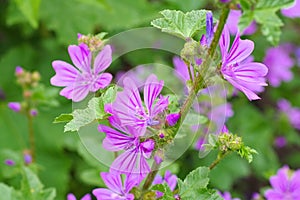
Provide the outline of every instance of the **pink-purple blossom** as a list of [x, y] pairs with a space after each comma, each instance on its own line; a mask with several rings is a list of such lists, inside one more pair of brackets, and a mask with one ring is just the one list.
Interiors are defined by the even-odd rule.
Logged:
[[284, 44], [277, 47], [273, 47], [268, 49], [266, 52], [265, 59], [264, 57], [264, 62], [268, 68], [268, 71], [267, 78], [270, 84], [274, 87], [278, 87], [281, 83], [282, 82], [287, 82], [291, 80], [292, 80], [293, 76], [291, 69], [292, 68], [294, 64], [294, 60], [289, 55], [291, 51], [291, 45], [287, 44]]
[[274, 145], [279, 148], [285, 147], [287, 143], [287, 141], [285, 137], [283, 136], [280, 136], [276, 137], [274, 141]]
[[180, 117], [180, 114], [178, 113], [170, 113], [172, 114], [168, 114], [166, 117], [167, 124], [170, 126], [174, 126], [176, 124]]
[[[228, 15], [227, 23], [226, 23], [228, 28], [231, 35], [234, 35], [238, 33], [239, 32], [238, 25], [240, 18], [242, 15], [242, 11], [240, 10], [230, 10], [229, 17]], [[250, 25], [240, 34], [243, 35], [251, 35], [256, 32], [257, 26], [255, 22], [253, 20]]]
[[290, 170], [288, 166], [285, 166], [278, 170], [277, 174], [271, 177], [270, 179], [270, 183], [272, 187], [272, 189], [268, 189], [264, 194], [267, 200], [299, 200], [300, 198], [300, 170], [294, 171], [294, 172]]
[[246, 95], [249, 100], [256, 100], [261, 98], [256, 94], [263, 91], [263, 86], [267, 86], [267, 84], [264, 77], [267, 75], [268, 69], [264, 64], [256, 62], [245, 62], [252, 52], [254, 48], [254, 43], [249, 40], [241, 40], [239, 34], [237, 33], [232, 45], [229, 50], [230, 40], [230, 35], [227, 26], [225, 26], [219, 42], [222, 57], [222, 61], [221, 72], [224, 78], [229, 82], [237, 89], [241, 91]]
[[287, 115], [289, 121], [292, 126], [297, 129], [300, 130], [300, 108], [294, 107], [291, 106], [290, 102], [285, 99], [280, 99], [277, 103], [277, 105], [280, 111], [286, 115]]
[[9, 102], [8, 105], [9, 108], [15, 112], [20, 112], [21, 110], [21, 104], [18, 102]]
[[23, 68], [21, 66], [17, 66], [15, 69], [15, 75], [18, 76], [22, 75], [24, 72]]
[[292, 18], [296, 18], [300, 17], [300, 0], [295, 0], [293, 5], [291, 7], [282, 9], [281, 12], [284, 16]]
[[168, 106], [168, 97], [163, 97], [160, 93], [163, 88], [164, 83], [163, 80], [159, 81], [155, 75], [151, 74], [147, 79], [144, 86], [144, 98], [145, 108], [140, 95], [139, 90], [133, 80], [129, 78], [124, 78], [123, 85], [124, 83], [124, 91], [117, 93], [116, 101], [111, 104], [111, 110], [112, 114], [116, 116], [120, 119], [120, 123], [125, 126], [134, 126], [137, 130], [139, 132], [143, 134], [148, 126], [155, 126], [160, 124], [161, 122], [158, 115], [164, 111]]
[[112, 75], [109, 73], [104, 73], [102, 72], [108, 68], [112, 61], [112, 51], [110, 46], [106, 45], [96, 56], [93, 63], [92, 62], [93, 52], [91, 52], [86, 44], [82, 43], [78, 45], [69, 45], [68, 50], [69, 54], [74, 66], [66, 62], [58, 60], [52, 62], [52, 65], [57, 75], [51, 78], [51, 84], [56, 86], [65, 87], [65, 88], [61, 90], [60, 95], [61, 95], [76, 102], [83, 100], [87, 96], [89, 92], [95, 92], [100, 89], [102, 89], [109, 85], [112, 79]]
[[14, 166], [16, 164], [14, 160], [11, 159], [7, 159], [3, 162], [7, 165], [10, 166]]
[[[172, 192], [173, 190], [174, 192], [175, 187], [176, 189], [177, 181], [177, 176], [173, 174], [172, 174], [168, 169], [165, 173], [164, 177], [160, 176], [161, 175], [156, 175], [156, 176], [152, 184], [154, 185], [159, 184], [167, 183], [167, 184]], [[156, 194], [157, 198], [159, 198], [163, 196], [163, 193], [159, 191], [157, 191]]]
[[103, 132], [107, 134], [103, 142], [103, 146], [106, 150], [115, 152], [120, 151], [125, 151], [117, 157], [111, 165], [111, 169], [123, 173], [137, 174], [142, 178], [150, 172], [150, 167], [147, 161], [151, 156], [153, 149], [154, 151], [155, 142], [151, 139], [147, 139], [143, 141], [140, 141], [140, 137], [144, 133], [138, 132], [135, 128], [128, 126], [122, 126], [119, 120], [116, 116], [110, 116], [109, 119], [111, 125], [116, 129], [100, 124], [98, 128], [99, 132]]
[[218, 194], [225, 200], [241, 200], [238, 198], [232, 198], [231, 194], [228, 192], [226, 192], [222, 193], [218, 191]]
[[131, 189], [139, 184], [139, 180], [135, 175], [129, 174], [131, 175], [126, 175], [126, 177], [123, 184], [121, 176], [121, 174], [113, 171], [108, 172], [103, 172], [102, 171], [101, 176], [108, 189], [102, 188], [98, 188], [93, 190], [93, 194], [97, 199], [98, 200], [134, 200], [134, 195], [130, 193]]
[[[72, 193], [69, 193], [67, 196], [67, 200], [77, 200], [76, 196]], [[83, 196], [80, 200], [92, 200], [91, 195], [89, 194], [87, 194]]]

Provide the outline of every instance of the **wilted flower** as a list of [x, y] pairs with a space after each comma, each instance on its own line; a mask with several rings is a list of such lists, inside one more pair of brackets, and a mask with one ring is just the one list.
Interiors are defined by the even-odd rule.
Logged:
[[75, 67], [63, 61], [57, 60], [52, 63], [53, 67], [56, 72], [55, 76], [51, 78], [51, 84], [57, 86], [61, 86], [66, 87], [59, 92], [63, 96], [76, 102], [83, 100], [87, 96], [89, 92], [95, 92], [100, 89], [102, 89], [109, 85], [112, 79], [112, 75], [108, 73], [103, 73], [104, 70], [108, 68], [112, 61], [112, 52], [110, 46], [106, 45], [98, 54], [95, 58], [94, 62], [92, 67], [92, 53], [86, 44], [82, 43], [79, 45], [70, 45], [68, 49], [71, 59]]
[[300, 199], [300, 170], [295, 171], [295, 172], [290, 171], [289, 166], [285, 166], [278, 170], [277, 174], [273, 176], [270, 178], [270, 182], [272, 187], [272, 189], [267, 190], [264, 195], [267, 199], [268, 200], [296, 200]]
[[241, 40], [239, 34], [237, 34], [230, 49], [229, 50], [230, 40], [230, 35], [227, 27], [225, 26], [219, 42], [220, 47], [222, 56], [222, 61], [221, 72], [224, 78], [229, 82], [237, 89], [241, 91], [246, 95], [249, 100], [256, 100], [261, 98], [255, 93], [263, 91], [263, 86], [267, 86], [264, 76], [266, 76], [268, 69], [264, 64], [255, 62], [245, 62], [252, 52], [254, 48], [254, 43], [249, 40]]
[[97, 199], [98, 200], [134, 200], [134, 195], [130, 193], [131, 189], [139, 184], [139, 179], [135, 176], [131, 174], [131, 175], [126, 174], [126, 179], [124, 180], [124, 184], [122, 183], [121, 174], [113, 171], [112, 171], [108, 173], [107, 172], [103, 172], [102, 171], [101, 176], [108, 189], [100, 188], [95, 189], [93, 190], [93, 194]]

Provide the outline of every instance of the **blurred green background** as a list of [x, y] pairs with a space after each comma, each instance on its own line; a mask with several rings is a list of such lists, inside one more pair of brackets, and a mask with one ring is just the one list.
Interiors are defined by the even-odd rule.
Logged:
[[[61, 60], [70, 61], [67, 51], [68, 44], [77, 44], [77, 33], [87, 34], [91, 33], [108, 32], [108, 37], [120, 32], [137, 27], [149, 27], [151, 20], [159, 17], [159, 11], [166, 9], [178, 9], [184, 11], [203, 8], [216, 9], [212, 1], [177, 0], [33, 0], [0, 0], [0, 99], [0, 181], [13, 186], [18, 189], [20, 178], [12, 168], [4, 164], [5, 159], [22, 155], [23, 150], [28, 149], [27, 122], [26, 117], [7, 109], [7, 103], [13, 101], [20, 101], [22, 96], [20, 87], [16, 84], [14, 72], [16, 66], [21, 66], [28, 71], [36, 70], [40, 72], [44, 84], [50, 87], [50, 78], [55, 74], [50, 62], [54, 60]], [[278, 89], [267, 87], [266, 92], [262, 94], [263, 100], [251, 103], [242, 95], [231, 100], [235, 114], [229, 121], [228, 125], [231, 131], [242, 136], [246, 144], [256, 149], [259, 154], [254, 158], [254, 162], [250, 164], [234, 155], [228, 157], [211, 173], [211, 186], [216, 187], [221, 190], [230, 190], [239, 196], [250, 196], [252, 192], [258, 191], [259, 187], [268, 185], [268, 177], [284, 164], [288, 164], [292, 169], [300, 168], [300, 141], [299, 132], [295, 131], [285, 119], [279, 120], [278, 114], [275, 109], [277, 100], [281, 97], [289, 99], [294, 106], [300, 107], [300, 67], [293, 67], [294, 77], [292, 82], [282, 84]], [[98, 172], [108, 170], [96, 161], [82, 146], [76, 133], [63, 133], [63, 124], [52, 124], [53, 119], [61, 113], [68, 113], [72, 111], [72, 106], [71, 102], [57, 95], [60, 106], [54, 108], [45, 106], [40, 108], [38, 117], [34, 120], [34, 127], [36, 139], [38, 177], [46, 188], [55, 186], [57, 193], [56, 199], [60, 200], [65, 199], [68, 192], [73, 192], [79, 197], [98, 186], [103, 186]], [[155, 60], [159, 56], [171, 65], [171, 57], [167, 54], [151, 55], [146, 51], [127, 54], [121, 59], [113, 63], [110, 72], [115, 73], [120, 69], [129, 69], [134, 66]], [[188, 172], [202, 164], [208, 165], [214, 157], [199, 159], [196, 150], [191, 149], [185, 153], [173, 168], [182, 179]], [[283, 28], [282, 41], [300, 45], [299, 34], [300, 21], [283, 18], [286, 24]], [[257, 43], [254, 55], [257, 61], [262, 61], [265, 50], [271, 46], [259, 32], [250, 37]], [[273, 145], [275, 135], [285, 135], [288, 140], [288, 145], [280, 150]]]

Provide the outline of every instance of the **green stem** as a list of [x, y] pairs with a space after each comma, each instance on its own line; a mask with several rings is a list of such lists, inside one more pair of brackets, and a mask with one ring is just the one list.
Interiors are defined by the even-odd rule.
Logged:
[[227, 152], [222, 152], [219, 154], [218, 155], [218, 156], [214, 162], [209, 166], [209, 169], [212, 170], [218, 163], [219, 165], [219, 163], [224, 157], [230, 153], [230, 151], [225, 151]]
[[228, 7], [228, 5], [224, 5], [222, 12], [220, 16], [218, 26], [211, 44], [208, 50], [208, 54], [207, 58], [203, 61], [201, 73], [199, 73], [196, 77], [191, 90], [186, 100], [181, 108], [180, 112], [181, 116], [180, 122], [181, 124], [184, 120], [188, 112], [191, 107], [196, 95], [199, 91], [199, 90], [203, 88], [205, 84], [204, 81], [204, 75], [207, 71], [211, 63], [211, 61], [215, 53], [217, 47], [225, 24], [230, 10]]
[[33, 115], [32, 117], [29, 110], [27, 110], [26, 113], [28, 121], [28, 127], [29, 139], [30, 151], [32, 158], [33, 162], [35, 159], [35, 139], [34, 135], [33, 122]]
[[145, 182], [142, 188], [142, 189], [144, 192], [147, 191], [152, 184], [153, 181], [160, 167], [160, 164], [158, 164], [154, 161], [151, 168], [151, 172], [148, 174]]
[[189, 75], [191, 81], [193, 82], [194, 78], [192, 75], [190, 67], [190, 63], [188, 61], [184, 61], [187, 67]]

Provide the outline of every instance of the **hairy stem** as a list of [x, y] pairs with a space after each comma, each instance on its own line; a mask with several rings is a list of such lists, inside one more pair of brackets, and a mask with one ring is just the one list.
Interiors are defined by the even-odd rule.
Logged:
[[32, 158], [33, 162], [35, 159], [35, 139], [34, 135], [33, 122], [33, 116], [31, 116], [29, 109], [26, 113], [26, 115], [28, 120], [28, 129], [29, 139], [30, 151]]
[[229, 13], [229, 9], [227, 5], [224, 5], [222, 12], [220, 16], [219, 21], [216, 32], [215, 31], [214, 37], [210, 46], [208, 50], [208, 55], [201, 66], [202, 68], [201, 73], [198, 74], [195, 79], [191, 90], [180, 111], [181, 117], [180, 122], [181, 124], [184, 120], [188, 112], [191, 107], [196, 95], [199, 91], [199, 90], [203, 88], [205, 84], [204, 81], [204, 75], [207, 71], [211, 63], [211, 61], [215, 53], [217, 47], [225, 24]]
[[145, 182], [142, 188], [143, 191], [147, 191], [151, 185], [160, 167], [160, 164], [158, 164], [154, 161], [151, 168], [151, 172], [148, 174]]
[[222, 152], [219, 154], [218, 155], [218, 156], [214, 162], [209, 166], [209, 169], [212, 170], [218, 163], [219, 165], [219, 163], [224, 157], [230, 153], [230, 151], [225, 151], [227, 152]]

